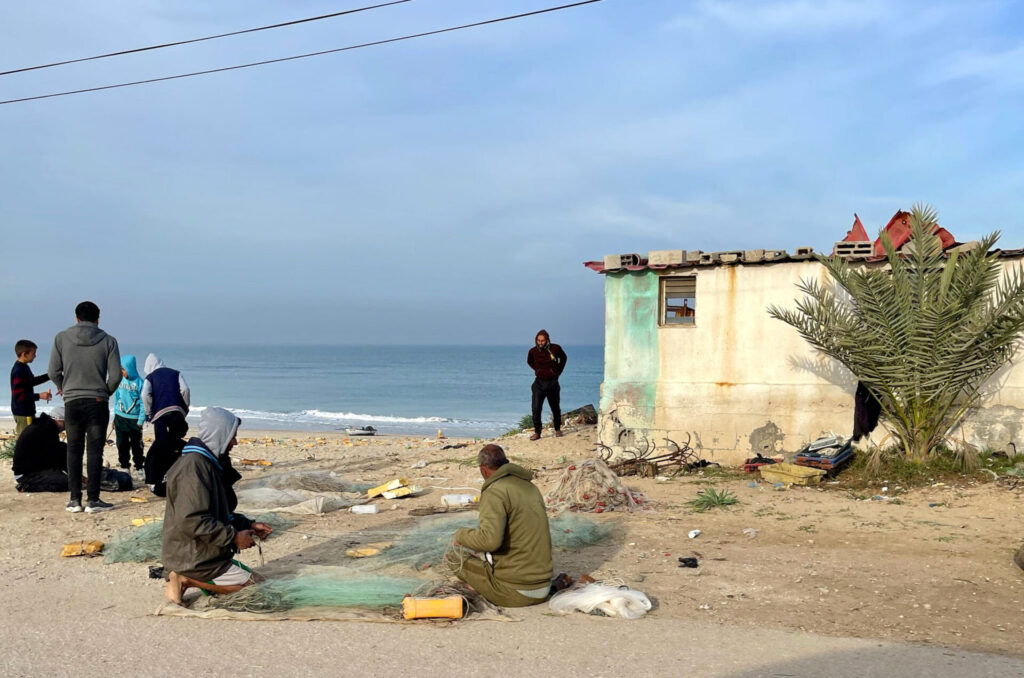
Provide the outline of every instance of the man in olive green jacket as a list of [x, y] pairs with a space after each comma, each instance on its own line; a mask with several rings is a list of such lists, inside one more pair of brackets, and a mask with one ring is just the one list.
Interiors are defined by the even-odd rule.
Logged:
[[458, 545], [479, 553], [484, 559], [468, 557], [457, 563], [449, 561], [454, 573], [492, 603], [504, 607], [525, 607], [543, 602], [548, 598], [552, 576], [551, 537], [543, 497], [532, 481], [532, 473], [518, 465], [509, 463], [501, 447], [492, 444], [484, 447], [477, 456], [481, 474], [485, 480], [481, 492], [479, 508], [479, 525], [478, 529], [462, 528], [456, 531], [455, 540]]

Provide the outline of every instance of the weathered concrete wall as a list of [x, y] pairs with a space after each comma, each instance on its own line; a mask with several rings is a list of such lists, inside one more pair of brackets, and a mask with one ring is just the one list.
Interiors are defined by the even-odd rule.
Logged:
[[[666, 437], [681, 443], [688, 438], [706, 459], [734, 464], [756, 452], [795, 451], [808, 441], [831, 431], [848, 436], [852, 430], [855, 379], [843, 366], [816, 353], [790, 326], [767, 316], [768, 305], [792, 306], [799, 293], [795, 285], [801, 278], [828, 281], [827, 271], [815, 261], [705, 267], [696, 269], [696, 324], [658, 327], [658, 271], [606, 274], [606, 315], [605, 376], [601, 391], [599, 432], [603, 444], [628, 446], [634, 439], [649, 437], [662, 446]], [[1024, 369], [1011, 366], [991, 381], [984, 407], [970, 416], [956, 433], [972, 443], [1004, 449], [1011, 440], [1024, 447]]]

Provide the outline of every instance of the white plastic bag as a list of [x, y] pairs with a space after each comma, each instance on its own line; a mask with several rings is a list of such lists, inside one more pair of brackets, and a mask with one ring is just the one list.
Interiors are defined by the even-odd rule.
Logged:
[[588, 613], [598, 610], [607, 616], [628, 619], [637, 619], [643, 616], [651, 609], [652, 605], [648, 597], [642, 592], [624, 587], [611, 586], [600, 583], [591, 583], [581, 587], [573, 587], [557, 594], [549, 600], [549, 606], [555, 613], [568, 614], [577, 611]]

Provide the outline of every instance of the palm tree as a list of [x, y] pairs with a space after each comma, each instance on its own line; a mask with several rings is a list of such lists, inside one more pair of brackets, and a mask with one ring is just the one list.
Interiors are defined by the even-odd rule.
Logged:
[[806, 295], [793, 310], [770, 306], [768, 314], [794, 327], [808, 343], [848, 368], [881, 403], [881, 417], [908, 457], [923, 461], [967, 411], [979, 403], [983, 384], [1014, 357], [1024, 325], [1024, 280], [1019, 269], [1004, 272], [992, 248], [1000, 236], [997, 230], [969, 251], [944, 253], [935, 232], [938, 214], [929, 206], [915, 205], [911, 214], [912, 240], [898, 254], [886, 234], [882, 235], [888, 266], [850, 263], [836, 256], [818, 258], [831, 275], [833, 285], [803, 279], [796, 287]]

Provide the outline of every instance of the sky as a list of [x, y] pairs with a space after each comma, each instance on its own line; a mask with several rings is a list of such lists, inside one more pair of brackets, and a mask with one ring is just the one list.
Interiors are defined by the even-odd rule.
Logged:
[[[1021, 2], [606, 0], [583, 7], [432, 37], [201, 77], [0, 106], [0, 295], [1, 337], [46, 343], [73, 320], [74, 305], [89, 298], [102, 308], [101, 325], [125, 343], [529, 344], [540, 326], [561, 344], [603, 342], [603, 278], [581, 265], [606, 254], [664, 249], [832, 249], [858, 214], [872, 235], [896, 212], [922, 200], [939, 210], [941, 224], [963, 242], [1000, 228], [1005, 248], [1024, 247], [1024, 6]], [[0, 77], [2, 100], [277, 58], [451, 26], [558, 5], [557, 0], [416, 0], [370, 12], [214, 41]], [[372, 4], [370, 0], [271, 2], [267, 0], [109, 0], [100, 4], [59, 0], [6, 6], [0, 28], [0, 70], [247, 28]]]

